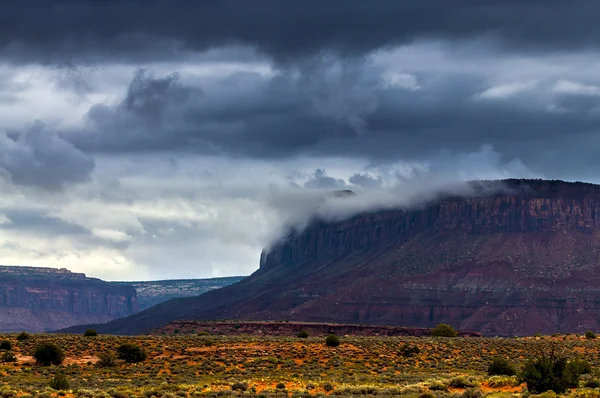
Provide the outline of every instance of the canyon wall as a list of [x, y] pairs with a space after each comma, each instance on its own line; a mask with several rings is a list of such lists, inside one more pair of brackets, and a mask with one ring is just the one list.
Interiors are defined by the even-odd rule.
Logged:
[[24, 330], [32, 332], [48, 331], [84, 323], [102, 323], [132, 314], [138, 310], [136, 291], [132, 286], [124, 285], [120, 286], [93, 278], [88, 278], [83, 274], [73, 273], [64, 269], [0, 266], [0, 332], [12, 332]]

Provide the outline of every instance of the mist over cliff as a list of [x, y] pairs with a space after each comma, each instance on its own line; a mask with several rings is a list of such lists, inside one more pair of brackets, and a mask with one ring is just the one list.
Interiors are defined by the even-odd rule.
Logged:
[[488, 335], [520, 335], [537, 333], [576, 332], [600, 328], [600, 232], [600, 185], [540, 180], [504, 180], [498, 190], [496, 182], [475, 182], [468, 192], [455, 190], [420, 205], [364, 212], [337, 220], [315, 219], [302, 229], [294, 230], [262, 253], [259, 270], [236, 284], [190, 299], [166, 303], [133, 316], [102, 325], [99, 330], [112, 333], [137, 333], [151, 330], [175, 319], [257, 319], [382, 324], [422, 327], [431, 327], [443, 321], [461, 329], [478, 331]]

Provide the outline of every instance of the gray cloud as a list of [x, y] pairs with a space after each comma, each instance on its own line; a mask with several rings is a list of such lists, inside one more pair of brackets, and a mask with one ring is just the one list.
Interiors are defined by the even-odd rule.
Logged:
[[267, 0], [244, 2], [229, 0], [214, 2], [190, 0], [180, 0], [176, 8], [167, 0], [121, 2], [90, 0], [73, 1], [61, 0], [22, 0], [3, 7], [0, 23], [0, 44], [5, 56], [19, 61], [70, 62], [83, 59], [101, 63], [104, 58], [135, 61], [180, 58], [190, 51], [202, 51], [227, 45], [251, 45], [277, 58], [285, 60], [326, 51], [349, 55], [360, 55], [381, 47], [410, 42], [419, 38], [457, 40], [485, 36], [492, 37], [506, 49], [567, 49], [597, 47], [599, 6], [595, 0], [580, 0], [568, 3], [560, 0], [504, 1], [495, 0], [484, 2], [472, 0], [451, 3], [443, 0], [424, 0], [417, 2], [378, 1], [376, 7], [361, 0], [307, 1], [296, 3]]
[[70, 142], [66, 141], [50, 131], [44, 129], [42, 125], [37, 124], [13, 138], [6, 134], [0, 134], [0, 171], [7, 175], [15, 184], [39, 187], [50, 190], [59, 190], [70, 184], [83, 182], [89, 180], [90, 175], [94, 168], [94, 160], [89, 156], [74, 147]]
[[336, 190], [343, 189], [347, 187], [346, 183], [343, 179], [339, 179], [328, 176], [325, 170], [321, 169], [316, 169], [308, 181], [303, 184], [307, 188], [315, 188], [332, 190]]
[[[261, 159], [303, 155], [316, 156], [349, 156], [365, 158], [375, 163], [400, 159], [416, 161], [433, 157], [446, 150], [452, 152], [474, 151], [483, 145], [492, 145], [505, 159], [520, 158], [528, 167], [569, 179], [575, 169], [557, 164], [549, 153], [555, 149], [555, 140], [564, 140], [561, 150], [575, 156], [581, 144], [595, 146], [598, 140], [596, 133], [600, 120], [598, 86], [576, 82], [556, 90], [557, 79], [548, 78], [535, 84], [491, 85], [485, 75], [417, 72], [390, 83], [385, 71], [370, 62], [329, 62], [322, 61], [279, 71], [267, 77], [252, 73], [236, 73], [226, 78], [208, 83], [185, 81], [177, 74], [157, 76], [145, 71], [137, 72], [130, 84], [124, 99], [116, 105], [98, 104], [89, 109], [85, 130], [62, 134], [82, 150], [104, 153], [117, 152], [181, 151], [231, 156], [248, 156]], [[589, 158], [594, 165], [600, 165], [600, 161]]]

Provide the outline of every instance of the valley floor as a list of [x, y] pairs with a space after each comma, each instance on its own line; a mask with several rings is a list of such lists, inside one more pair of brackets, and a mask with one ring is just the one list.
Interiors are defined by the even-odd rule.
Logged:
[[[588, 339], [579, 335], [506, 339], [498, 338], [368, 337], [341, 337], [341, 346], [328, 348], [323, 337], [296, 338], [284, 337], [228, 336], [192, 335], [123, 337], [108, 336], [86, 337], [71, 335], [32, 335], [29, 340], [17, 341], [15, 334], [0, 336], [0, 340], [10, 340], [17, 362], [0, 363], [0, 396], [49, 398], [56, 396], [125, 398], [130, 396], [163, 398], [217, 396], [292, 396], [320, 395], [353, 396], [363, 395], [394, 396], [462, 396], [470, 398], [483, 396], [506, 397], [527, 395], [525, 384], [518, 385], [515, 377], [487, 376], [487, 366], [495, 355], [505, 356], [519, 368], [529, 358], [553, 344], [571, 355], [583, 356], [592, 364], [594, 373], [600, 366], [600, 339]], [[97, 363], [102, 353], [113, 352], [122, 343], [135, 343], [148, 352], [148, 358], [140, 363], [129, 364], [118, 362], [116, 367], [99, 367]], [[43, 341], [52, 341], [64, 349], [67, 358], [61, 366], [38, 366], [31, 355], [35, 347]], [[573, 396], [600, 397], [600, 389], [582, 388], [586, 380], [597, 379], [597, 374], [583, 375], [580, 388], [568, 393]], [[71, 385], [68, 391], [55, 391], [47, 386], [57, 371], [62, 371]], [[418, 347], [420, 352], [412, 355], [402, 350], [406, 343], [411, 347]]]

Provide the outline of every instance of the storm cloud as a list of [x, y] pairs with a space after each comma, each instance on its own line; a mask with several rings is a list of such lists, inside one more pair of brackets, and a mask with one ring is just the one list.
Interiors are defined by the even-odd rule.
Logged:
[[[0, 206], [0, 257], [13, 264], [66, 267], [109, 279], [152, 279], [250, 274], [257, 266], [261, 249], [280, 237], [290, 225], [305, 225], [313, 216], [344, 217], [359, 211], [405, 205], [416, 197], [432, 198], [440, 187], [457, 187], [467, 180], [517, 177], [554, 178], [599, 182], [600, 71], [600, 5], [593, 0], [468, 1], [318, 1], [288, 2], [277, 0], [236, 1], [162, 0], [97, 1], [87, 0], [18, 0], [3, 2], [0, 14]], [[342, 204], [329, 195], [335, 189], [352, 189], [358, 196]]]
[[454, 40], [469, 40], [480, 37], [489, 37], [506, 50], [532, 51], [597, 48], [597, 38], [600, 32], [597, 22], [599, 15], [597, 2], [590, 0], [567, 2], [556, 0], [505, 1], [495, 0], [483, 2], [475, 0], [452, 2], [441, 0], [426, 0], [415, 2], [400, 2], [392, 0], [380, 0], [375, 4], [358, 0], [283, 2], [276, 0], [258, 0], [250, 2], [227, 0], [218, 2], [183, 0], [174, 5], [168, 0], [107, 1], [95, 0], [24, 0], [4, 5], [0, 19], [0, 45], [6, 56], [18, 62], [74, 62], [81, 61], [96, 62], [117, 57], [120, 61], [134, 62], [170, 59], [227, 45], [250, 46], [275, 58], [289, 61], [298, 57], [316, 54], [325, 50], [348, 56], [359, 56], [382, 47], [409, 43], [419, 39]]

